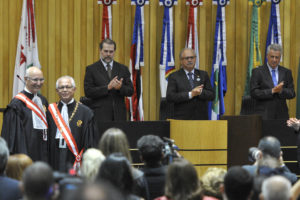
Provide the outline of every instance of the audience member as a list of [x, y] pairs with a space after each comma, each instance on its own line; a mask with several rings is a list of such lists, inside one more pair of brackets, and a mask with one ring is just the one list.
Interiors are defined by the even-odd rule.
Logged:
[[174, 162], [169, 165], [167, 173], [165, 189], [165, 196], [159, 197], [154, 200], [202, 200], [202, 191], [200, 186], [200, 182], [198, 179], [197, 171], [196, 170], [192, 164], [186, 160], [181, 158], [176, 158]]
[[[251, 192], [253, 183], [253, 178], [248, 172], [248, 171], [238, 166], [234, 166], [229, 169], [224, 178], [224, 184], [223, 199], [234, 200], [248, 200], [250, 197]], [[225, 195], [224, 193], [225, 190]]]
[[124, 196], [119, 192], [120, 191], [110, 184], [105, 182], [98, 182], [96, 183], [88, 183], [83, 185], [79, 188], [77, 189], [73, 192], [66, 195], [63, 199], [66, 200], [126, 200]]
[[134, 182], [131, 171], [131, 167], [129, 162], [126, 157], [125, 157], [120, 153], [114, 153], [110, 155], [103, 161], [103, 162], [100, 167], [99, 173], [96, 180], [100, 180], [107, 181], [119, 189], [124, 196], [125, 196], [127, 200], [136, 200], [140, 199], [139, 197], [133, 194], [133, 190]]
[[38, 161], [33, 164], [27, 168], [26, 169], [23, 174], [22, 183], [22, 187], [24, 196], [24, 200], [46, 200], [50, 199], [53, 194], [54, 190], [53, 189], [54, 180], [52, 171], [51, 167], [47, 164], [43, 162]]
[[291, 173], [289, 169], [285, 166], [282, 160], [282, 153], [280, 147], [280, 143], [277, 138], [270, 136], [269, 136], [262, 138], [259, 142], [258, 149], [260, 150], [260, 154], [258, 157], [258, 159], [254, 165], [246, 165], [242, 167], [247, 170], [250, 174], [254, 176], [257, 175], [263, 175], [267, 177], [274, 175], [280, 175], [284, 176], [289, 180], [290, 180], [292, 184], [296, 182], [297, 180], [297, 176], [293, 173]]
[[17, 200], [21, 198], [22, 196], [21, 191], [19, 187], [19, 181], [9, 178], [5, 176], [5, 170], [7, 163], [9, 155], [9, 151], [7, 145], [5, 141], [1, 136], [0, 138], [0, 189], [0, 200]]
[[263, 182], [262, 187], [261, 200], [291, 200], [291, 184], [289, 180], [282, 176], [273, 176], [268, 178]]
[[146, 197], [146, 200], [151, 200], [164, 194], [165, 179], [167, 170], [167, 166], [162, 165], [163, 151], [164, 142], [157, 136], [153, 135], [147, 135], [140, 138], [137, 143], [137, 147], [139, 151], [141, 159], [144, 163], [145, 164], [144, 168], [141, 169], [144, 173], [148, 188], [148, 193]]
[[217, 199], [222, 199], [222, 193], [221, 188], [224, 183], [224, 177], [226, 173], [226, 170], [221, 168], [211, 167], [212, 168], [208, 168], [201, 178], [201, 181], [204, 195], [209, 197], [213, 197]]
[[7, 165], [6, 170], [6, 175], [11, 178], [21, 181], [22, 180], [22, 176], [24, 171], [28, 166], [32, 165], [33, 162], [30, 157], [25, 154], [15, 154], [9, 156]]
[[100, 150], [93, 148], [89, 148], [91, 149], [87, 149], [83, 155], [83, 158], [81, 168], [81, 175], [89, 182], [94, 182], [95, 179], [97, 175], [101, 164], [105, 158], [105, 157]]
[[[117, 152], [121, 153], [128, 159], [130, 163], [132, 163], [132, 159], [131, 155], [129, 151], [129, 146], [127, 138], [124, 132], [121, 130], [117, 128], [109, 128], [109, 129], [105, 131], [101, 138], [99, 142], [99, 148], [106, 157], [111, 154], [113, 153], [117, 153]], [[134, 180], [135, 184], [134, 185], [134, 194], [135, 194], [144, 198], [146, 198], [147, 195], [145, 179], [143, 172], [133, 167], [131, 167], [132, 173]]]

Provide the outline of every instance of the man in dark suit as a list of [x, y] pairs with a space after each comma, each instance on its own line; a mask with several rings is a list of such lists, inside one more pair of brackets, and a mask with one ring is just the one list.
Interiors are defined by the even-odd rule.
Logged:
[[208, 114], [207, 101], [210, 101], [214, 99], [214, 92], [209, 79], [207, 72], [193, 68], [195, 67], [196, 55], [193, 49], [185, 48], [180, 53], [180, 62], [182, 68], [175, 72], [170, 75], [168, 79], [167, 96], [166, 95], [167, 101], [174, 103], [174, 119], [191, 120], [208, 120]]
[[93, 110], [95, 115], [96, 122], [98, 124], [104, 121], [126, 121], [126, 116], [125, 97], [133, 95], [133, 87], [132, 83], [130, 79], [130, 73], [127, 67], [113, 60], [115, 51], [116, 49], [116, 45], [114, 41], [110, 39], [105, 39], [99, 44], [100, 50], [100, 60], [95, 63], [91, 65], [87, 66], [86, 71], [84, 82], [84, 89], [86, 97], [91, 98], [90, 106]]
[[288, 108], [286, 102], [287, 99], [291, 99], [295, 97], [294, 87], [292, 74], [290, 70], [279, 65], [282, 53], [282, 49], [280, 45], [276, 44], [270, 44], [267, 50], [267, 63], [259, 67], [252, 70], [252, 75], [250, 85], [251, 93], [251, 97], [256, 100], [255, 113], [262, 115], [262, 119], [289, 119]]

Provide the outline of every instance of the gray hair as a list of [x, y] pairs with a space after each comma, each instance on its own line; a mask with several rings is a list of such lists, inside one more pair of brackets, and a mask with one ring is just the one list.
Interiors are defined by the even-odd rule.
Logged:
[[193, 50], [195, 49], [189, 48], [184, 48], [180, 51], [179, 56], [180, 60], [182, 57], [183, 52], [186, 50], [190, 50], [196, 55], [195, 51]]
[[268, 54], [270, 50], [276, 51], [280, 51], [281, 56], [282, 54], [282, 46], [278, 44], [270, 44], [267, 48], [267, 54]]
[[9, 151], [5, 140], [1, 137], [0, 138], [0, 173], [3, 173], [5, 170], [9, 155]]
[[291, 184], [290, 181], [285, 178], [286, 177], [276, 175], [266, 179], [263, 183], [262, 186], [262, 194], [265, 200], [289, 200], [289, 199], [291, 196], [291, 191], [290, 193], [291, 188]]
[[59, 81], [66, 78], [72, 81], [71, 82], [71, 83], [74, 89], [76, 86], [75, 82], [73, 78], [73, 77], [66, 75], [67, 76], [63, 76], [57, 79], [56, 84], [56, 89], [58, 89]]
[[88, 181], [93, 182], [95, 179], [97, 175], [101, 164], [105, 159], [105, 157], [100, 150], [93, 148], [88, 148], [83, 155], [81, 170], [82, 174]]

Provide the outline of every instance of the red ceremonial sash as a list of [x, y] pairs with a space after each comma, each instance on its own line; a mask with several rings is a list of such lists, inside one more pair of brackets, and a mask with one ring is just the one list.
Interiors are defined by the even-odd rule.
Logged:
[[57, 107], [56, 103], [53, 103], [49, 105], [49, 110], [55, 123], [57, 127], [61, 133], [63, 137], [66, 142], [69, 149], [73, 154], [75, 157], [75, 161], [73, 167], [76, 171], [76, 167], [78, 164], [78, 168], [80, 166], [82, 155], [84, 149], [82, 149], [80, 153], [79, 153], [76, 142], [69, 128], [63, 119], [60, 112]]
[[23, 93], [19, 93], [14, 97], [20, 100], [25, 103], [26, 106], [31, 110], [43, 121], [47, 128], [48, 128], [48, 125], [45, 114], [44, 114], [38, 106], [30, 99], [25, 95]]

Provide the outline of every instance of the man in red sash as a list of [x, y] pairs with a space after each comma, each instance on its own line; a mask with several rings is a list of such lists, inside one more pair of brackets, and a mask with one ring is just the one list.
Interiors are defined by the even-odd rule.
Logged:
[[56, 90], [60, 98], [60, 102], [50, 104], [48, 109], [50, 113], [49, 126], [49, 145], [50, 149], [49, 158], [50, 164], [54, 170], [65, 172], [72, 168], [78, 171], [80, 164], [83, 151], [91, 147], [93, 143], [95, 129], [93, 113], [89, 108], [74, 99], [74, 94], [76, 89], [74, 79], [69, 76], [63, 76], [56, 81]]
[[47, 136], [48, 128], [46, 117], [46, 109], [48, 105], [47, 99], [38, 93], [43, 85], [44, 79], [42, 71], [37, 67], [31, 67], [26, 70], [25, 77], [25, 86], [24, 90], [15, 96], [8, 105], [4, 113], [2, 132], [2, 136], [7, 142], [11, 154], [20, 153], [28, 154], [34, 162], [35, 161], [39, 160], [48, 162]]

